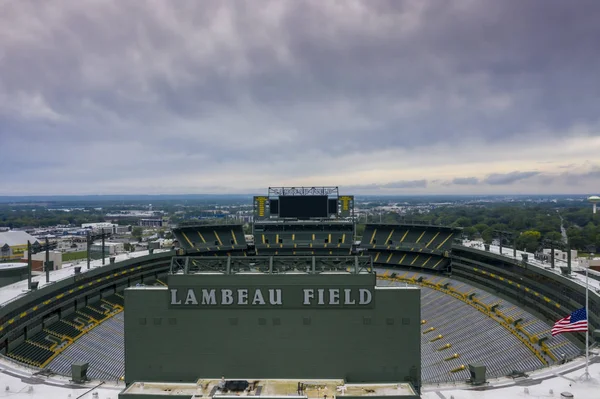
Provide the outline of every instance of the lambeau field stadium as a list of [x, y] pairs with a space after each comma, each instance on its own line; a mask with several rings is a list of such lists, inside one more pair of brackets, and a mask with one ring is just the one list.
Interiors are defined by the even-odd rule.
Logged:
[[[464, 241], [459, 228], [419, 224], [367, 224], [361, 240], [357, 242], [353, 195], [341, 195], [338, 187], [271, 187], [266, 195], [255, 197], [251, 238], [239, 224], [182, 224], [172, 229], [176, 239], [172, 249], [152, 249], [89, 262], [87, 266], [69, 267], [0, 287], [0, 376], [6, 397], [75, 398], [184, 398], [252, 396], [270, 398], [397, 397], [410, 398], [511, 397], [535, 392], [536, 386], [545, 387], [544, 394], [560, 396], [544, 382], [559, 374], [582, 372], [585, 362], [586, 331], [551, 335], [554, 322], [585, 306], [588, 289], [588, 342], [593, 351], [600, 339], [600, 282], [594, 278], [586, 280], [572, 261], [541, 263], [531, 254], [513, 249], [500, 240], [499, 246]], [[0, 268], [0, 277], [12, 270]]]

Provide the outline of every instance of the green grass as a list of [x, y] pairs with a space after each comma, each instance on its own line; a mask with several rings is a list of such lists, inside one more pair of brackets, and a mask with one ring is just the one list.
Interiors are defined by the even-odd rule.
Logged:
[[87, 251], [79, 251], [77, 252], [71, 252], [63, 253], [62, 256], [62, 260], [63, 262], [67, 262], [80, 259], [85, 259], [87, 256]]

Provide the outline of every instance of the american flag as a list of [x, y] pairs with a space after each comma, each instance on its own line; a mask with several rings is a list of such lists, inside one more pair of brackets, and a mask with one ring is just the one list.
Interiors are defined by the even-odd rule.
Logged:
[[569, 332], [588, 331], [588, 325], [586, 308], [584, 307], [575, 311], [570, 315], [557, 321], [554, 325], [551, 331], [552, 336], [563, 333]]

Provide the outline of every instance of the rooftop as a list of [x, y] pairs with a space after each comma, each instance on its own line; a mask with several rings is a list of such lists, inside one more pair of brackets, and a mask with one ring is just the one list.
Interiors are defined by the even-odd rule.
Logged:
[[27, 263], [23, 263], [19, 262], [17, 263], [0, 263], [0, 270], [13, 269], [23, 268], [27, 267], [28, 264]]
[[[46, 282], [45, 273], [33, 276], [31, 280], [39, 282], [38, 290], [57, 281], [71, 277], [74, 272], [73, 266], [79, 265], [76, 263], [68, 263], [63, 265], [62, 269], [56, 270], [50, 272], [50, 282]], [[27, 288], [27, 280], [23, 280], [19, 282], [0, 288], [0, 306], [24, 296], [29, 292]], [[150, 251], [140, 251], [131, 253], [116, 255], [115, 262], [120, 262], [129, 259], [148, 255]], [[90, 269], [87, 269], [87, 265], [85, 260], [79, 264], [81, 266], [81, 274], [86, 273], [97, 268], [102, 267], [102, 259], [90, 261]], [[105, 265], [109, 267], [110, 263], [108, 257], [105, 257]], [[169, 250], [155, 250], [154, 253], [167, 252]]]
[[[558, 275], [562, 275], [560, 267], [567, 267], [567, 262], [560, 259], [555, 259], [555, 268], [553, 269], [549, 263], [534, 259], [534, 254], [518, 250], [516, 252], [516, 259], [513, 255], [514, 253], [512, 248], [503, 246], [502, 249], [502, 253], [500, 253], [500, 248], [496, 245], [490, 245], [489, 253], [500, 254], [505, 257], [522, 261], [522, 254], [528, 254], [528, 259], [527, 264], [547, 271]], [[570, 276], [566, 277], [584, 287], [586, 286], [586, 276], [578, 273], [576, 273], [586, 271], [587, 267], [582, 267], [576, 259], [572, 259], [571, 266], [572, 272]], [[467, 247], [483, 250], [483, 244], [478, 241], [471, 241], [467, 240], [463, 241], [463, 245]], [[591, 292], [600, 292], [600, 281], [589, 278], [588, 282]]]
[[38, 241], [38, 239], [29, 234], [24, 231], [19, 231], [11, 230], [13, 231], [0, 232], [0, 247], [6, 244], [9, 246], [17, 246], [26, 245], [29, 240], [32, 244]]
[[[130, 385], [123, 393], [131, 395], [162, 395], [166, 396], [177, 395], [195, 395], [199, 397], [213, 397], [220, 398], [249, 396], [254, 397], [296, 397], [321, 398], [325, 395], [330, 397], [342, 395], [349, 396], [416, 396], [414, 389], [408, 384], [403, 383], [395, 384], [345, 384], [343, 380], [305, 380], [289, 379], [257, 380], [253, 379], [245, 380], [234, 380], [222, 381], [218, 379], [202, 379], [194, 383], [167, 383], [137, 382]], [[235, 389], [236, 384], [241, 390]]]
[[[490, 379], [484, 386], [474, 387], [464, 383], [425, 385], [422, 390], [421, 399], [451, 398], [458, 399], [501, 399], [521, 397], [560, 397], [561, 392], [570, 392], [578, 399], [588, 399], [597, 398], [597, 394], [600, 389], [600, 363], [594, 362], [597, 358], [598, 353], [591, 353], [589, 370], [592, 380], [582, 381], [584, 359], [579, 359], [560, 366], [554, 366], [531, 373], [528, 377], [514, 379], [510, 378]], [[65, 399], [69, 394], [71, 398], [92, 398], [94, 393], [99, 393], [98, 398], [117, 398], [119, 392], [125, 388], [124, 383], [107, 381], [99, 386], [97, 380], [83, 384], [72, 384], [68, 377], [56, 376], [47, 377], [33, 375], [33, 370], [19, 365], [0, 357], [0, 380], [6, 388], [5, 396], [17, 399], [21, 398], [42, 399]], [[132, 393], [140, 396], [154, 394], [165, 388], [186, 389], [197, 389], [197, 384], [163, 384], [145, 383], [144, 392], [134, 392], [142, 387], [132, 385]], [[354, 385], [347, 385], [346, 396], [350, 395], [350, 388], [354, 389]], [[380, 389], [384, 392], [392, 385], [382, 385]], [[368, 384], [355, 386], [371, 389]], [[337, 397], [342, 396], [340, 392], [333, 390]], [[329, 380], [336, 388], [338, 382]], [[266, 390], [260, 396], [267, 397]], [[173, 396], [177, 393], [172, 391], [169, 395]], [[365, 396], [375, 394], [365, 392]], [[217, 397], [228, 397], [225, 395], [217, 395]], [[312, 398], [317, 396], [306, 395]]]

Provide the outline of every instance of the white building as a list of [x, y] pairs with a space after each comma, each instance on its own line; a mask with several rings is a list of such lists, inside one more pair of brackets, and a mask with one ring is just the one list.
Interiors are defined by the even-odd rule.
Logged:
[[[108, 256], [113, 256], [119, 253], [125, 252], [124, 251], [124, 247], [123, 243], [109, 242], [105, 242], [105, 255]], [[95, 243], [91, 245], [90, 250], [92, 252], [98, 252], [98, 253], [102, 252], [102, 243]]]
[[98, 223], [85, 223], [80, 226], [85, 229], [90, 229], [94, 232], [101, 233], [103, 229], [105, 233], [116, 233], [116, 228], [119, 227], [115, 224], [106, 222], [102, 222]]
[[[62, 252], [58, 251], [49, 251], [49, 260], [54, 262], [54, 270], [62, 269]], [[46, 258], [44, 257], [46, 256], [45, 252], [40, 252], [36, 254], [32, 254], [32, 261], [38, 261], [45, 262]], [[27, 260], [27, 252], [25, 252], [23, 258]]]

